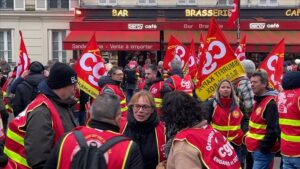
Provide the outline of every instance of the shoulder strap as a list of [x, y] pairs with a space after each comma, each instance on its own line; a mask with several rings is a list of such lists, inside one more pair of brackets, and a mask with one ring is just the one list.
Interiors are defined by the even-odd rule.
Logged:
[[81, 131], [77, 130], [76, 130], [74, 131], [73, 132], [73, 133], [76, 139], [79, 144], [80, 148], [88, 147], [88, 146], [84, 137]]
[[130, 140], [130, 138], [123, 136], [116, 136], [112, 138], [105, 142], [99, 149], [101, 152], [105, 152], [114, 145], [118, 143], [126, 140]]

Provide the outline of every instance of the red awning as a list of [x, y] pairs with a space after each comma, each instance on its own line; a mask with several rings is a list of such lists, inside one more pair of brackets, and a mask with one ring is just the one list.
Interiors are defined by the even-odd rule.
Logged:
[[84, 50], [88, 42], [94, 33], [96, 33], [96, 39], [101, 50], [109, 51], [114, 50], [114, 51], [121, 50], [128, 50], [141, 51], [145, 50], [149, 51], [154, 50], [160, 50], [160, 31], [71, 31], [65, 39], [64, 42], [64, 50]]
[[[286, 49], [287, 52], [300, 52], [300, 31], [242, 31], [241, 34], [241, 39], [245, 34], [247, 35], [246, 44], [246, 51], [249, 52], [270, 52], [273, 47], [283, 38], [285, 39]], [[189, 44], [191, 41], [193, 37], [195, 42], [199, 44], [200, 35], [200, 31], [165, 31], [164, 37], [165, 43], [168, 43], [168, 41], [171, 35], [172, 35], [180, 41], [185, 44]], [[235, 48], [237, 45], [237, 36], [235, 31], [223, 31], [224, 34], [229, 43]], [[203, 34], [204, 38], [206, 37], [206, 30]]]

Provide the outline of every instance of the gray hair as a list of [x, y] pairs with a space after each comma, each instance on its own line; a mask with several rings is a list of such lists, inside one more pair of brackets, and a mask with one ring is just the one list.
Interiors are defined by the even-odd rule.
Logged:
[[171, 62], [171, 64], [170, 65], [172, 70], [177, 69], [181, 69], [181, 65], [182, 65], [181, 61], [176, 58], [174, 58]]
[[120, 110], [120, 101], [119, 97], [113, 94], [103, 93], [105, 94], [100, 94], [94, 101], [92, 105], [91, 112], [91, 119], [93, 119], [99, 121], [103, 121], [103, 119], [107, 119], [111, 120], [115, 119], [115, 118]]

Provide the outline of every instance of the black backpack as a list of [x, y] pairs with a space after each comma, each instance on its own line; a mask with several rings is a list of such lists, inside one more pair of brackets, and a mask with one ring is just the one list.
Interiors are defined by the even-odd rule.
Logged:
[[128, 68], [130, 69], [126, 70], [126, 79], [127, 83], [134, 84], [135, 84], [137, 80], [136, 69], [137, 68]]
[[24, 86], [27, 86], [31, 91], [31, 93], [30, 102], [34, 100], [38, 94], [39, 92], [36, 84], [36, 86], [31, 85], [31, 84], [24, 80], [22, 83], [26, 85]]
[[108, 140], [102, 145], [98, 148], [96, 144], [94, 146], [92, 142], [91, 142], [89, 146], [88, 146], [84, 137], [81, 131], [77, 130], [73, 132], [78, 143], [79, 143], [80, 149], [74, 156], [71, 165], [71, 169], [106, 169], [106, 161], [104, 155], [105, 152], [114, 145], [122, 141], [129, 140], [131, 140], [129, 138], [122, 136], [117, 136], [112, 138]]

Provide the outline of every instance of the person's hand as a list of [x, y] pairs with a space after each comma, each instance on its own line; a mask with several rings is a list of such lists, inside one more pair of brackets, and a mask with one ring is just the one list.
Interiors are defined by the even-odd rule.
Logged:
[[161, 162], [156, 166], [156, 169], [166, 169], [167, 160], [166, 162], [166, 160]]
[[43, 74], [44, 74], [45, 77], [48, 77], [49, 75], [49, 71], [48, 70], [44, 70]]
[[29, 74], [29, 70], [26, 70], [22, 73], [21, 78], [25, 79]]

